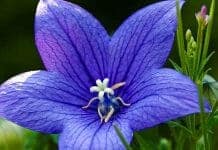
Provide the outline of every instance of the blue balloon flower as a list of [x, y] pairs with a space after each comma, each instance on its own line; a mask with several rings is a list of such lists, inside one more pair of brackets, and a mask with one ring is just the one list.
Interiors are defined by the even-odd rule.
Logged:
[[111, 37], [96, 19], [85, 10], [74, 4], [61, 0], [40, 0], [37, 10], [35, 20], [35, 34], [36, 44], [47, 71], [33, 71], [21, 74], [16, 76], [2, 84], [0, 88], [0, 116], [1, 116], [22, 126], [37, 131], [49, 133], [60, 133], [59, 144], [61, 150], [83, 149], [81, 150], [92, 149], [96, 150], [105, 149], [124, 149], [113, 127], [115, 124], [121, 131], [129, 143], [133, 136], [133, 131], [135, 131], [154, 126], [167, 121], [190, 114], [199, 112], [198, 97], [198, 93], [195, 84], [187, 77], [173, 70], [161, 68], [164, 64], [170, 52], [173, 42], [177, 24], [175, 2], [174, 0], [163, 1], [149, 6], [138, 11], [126, 20]]

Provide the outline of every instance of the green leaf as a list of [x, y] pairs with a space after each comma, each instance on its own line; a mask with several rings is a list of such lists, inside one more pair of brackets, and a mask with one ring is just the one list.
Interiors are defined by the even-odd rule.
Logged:
[[191, 130], [190, 130], [181, 124], [177, 122], [173, 121], [169, 121], [168, 124], [172, 127], [178, 127], [182, 129], [183, 129], [183, 132], [184, 130], [187, 134], [192, 135], [192, 134]]
[[153, 148], [152, 147], [150, 143], [144, 140], [142, 136], [138, 133], [135, 133], [135, 137], [140, 147], [140, 150], [145, 150]]
[[198, 74], [202, 74], [203, 71], [205, 67], [211, 58], [215, 53], [215, 51], [212, 51], [207, 57], [206, 59], [202, 60], [202, 63], [198, 71]]
[[214, 106], [213, 105], [212, 112], [211, 111], [210, 115], [208, 119], [208, 126], [211, 128], [217, 125], [218, 123], [218, 102], [217, 100]]
[[203, 83], [204, 84], [207, 86], [209, 86], [216, 98], [217, 100], [218, 98], [218, 81], [217, 81], [211, 76], [207, 74], [207, 75], [204, 76]]
[[170, 62], [177, 71], [182, 72], [182, 68], [175, 62], [171, 59], [169, 59]]
[[134, 132], [134, 137], [131, 143], [131, 146], [133, 150], [157, 150], [158, 148], [160, 138], [159, 131], [161, 127], [156, 127], [152, 128], [148, 129], [150, 130], [146, 129], [142, 130], [138, 132]]
[[211, 76], [207, 74], [208, 75], [205, 75], [203, 80], [203, 84], [209, 84], [217, 81]]
[[204, 141], [204, 137], [202, 135], [201, 138], [197, 141], [196, 150], [205, 150], [204, 145], [205, 145]]

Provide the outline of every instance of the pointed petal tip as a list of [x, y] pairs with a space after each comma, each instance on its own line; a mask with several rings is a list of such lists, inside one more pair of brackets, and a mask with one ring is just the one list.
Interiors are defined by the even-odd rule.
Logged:
[[[0, 117], [3, 117], [20, 125], [27, 128], [38, 131], [49, 133], [60, 133], [63, 127], [63, 123], [65, 119], [69, 121], [68, 117], [73, 118], [77, 118], [79, 114], [85, 114], [89, 111], [84, 111], [80, 108], [85, 105], [81, 100], [83, 94], [76, 92], [82, 89], [75, 89], [70, 87], [76, 87], [74, 82], [66, 77], [62, 76], [62, 75], [55, 72], [41, 71], [30, 71], [32, 72], [23, 73], [12, 78], [5, 82], [0, 88]], [[80, 100], [73, 104], [74, 100]], [[76, 114], [74, 117], [74, 112], [78, 112]]]
[[[139, 10], [128, 18], [118, 29], [114, 34], [111, 40], [109, 48], [111, 51], [111, 57], [109, 63], [109, 67], [110, 79], [112, 83], [116, 83], [120, 81], [126, 81], [127, 83], [130, 81], [135, 81], [137, 78], [140, 79], [140, 77], [146, 70], [150, 70], [152, 68], [159, 68], [163, 66], [172, 48], [175, 32], [177, 27], [176, 6], [176, 0], [167, 0], [158, 2], [143, 8]], [[117, 54], [124, 57], [117, 58]], [[121, 66], [118, 64], [122, 64]], [[179, 2], [182, 3], [182, 1]]]
[[46, 5], [49, 5], [58, 6], [57, 1], [55, 0], [40, 0], [38, 4], [37, 11], [37, 13], [40, 9], [42, 12], [45, 8], [46, 10]]
[[[40, 54], [42, 60], [46, 69], [50, 71], [58, 72], [68, 77], [73, 78], [74, 81], [76, 77], [78, 84], [85, 88], [90, 87], [92, 83], [91, 80], [95, 80], [97, 78], [101, 78], [105, 71], [107, 53], [105, 53], [107, 46], [109, 42], [109, 37], [106, 31], [103, 26], [99, 23], [97, 19], [84, 9], [73, 3], [63, 0], [40, 0], [37, 9], [35, 17], [35, 37], [36, 45]], [[77, 58], [81, 57], [81, 59]]]
[[56, 1], [54, 0], [40, 0], [40, 2], [47, 3]]

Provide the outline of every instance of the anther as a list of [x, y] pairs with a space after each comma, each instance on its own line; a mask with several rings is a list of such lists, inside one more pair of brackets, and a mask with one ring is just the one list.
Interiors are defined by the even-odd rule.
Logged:
[[115, 84], [110, 88], [114, 90], [119, 88], [125, 85], [127, 83], [125, 82], [122, 82]]

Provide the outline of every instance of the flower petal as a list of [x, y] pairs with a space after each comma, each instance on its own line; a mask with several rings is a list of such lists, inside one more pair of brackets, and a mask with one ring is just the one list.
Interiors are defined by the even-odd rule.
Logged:
[[90, 149], [97, 150], [125, 150], [124, 146], [121, 142], [115, 130], [113, 125], [115, 125], [120, 129], [124, 136], [126, 140], [130, 143], [131, 140], [133, 135], [133, 132], [126, 121], [118, 122], [120, 121], [112, 121], [105, 124], [101, 124], [99, 119], [95, 120], [94, 119], [89, 117], [84, 122], [84, 120], [76, 122], [70, 122], [66, 125], [64, 130], [59, 139], [59, 149], [62, 150], [71, 150], [73, 149], [78, 150], [76, 149], [86, 150]]
[[57, 133], [61, 131], [63, 127], [64, 121], [71, 119], [76, 118], [80, 119], [96, 112], [91, 109], [85, 111], [80, 108], [86, 104], [90, 94], [85, 93], [77, 87], [75, 83], [71, 79], [63, 78], [60, 74], [43, 71], [32, 71], [14, 77], [3, 84], [0, 88], [0, 116], [5, 118], [18, 124], [24, 127], [43, 132], [53, 133]]
[[[195, 85], [191, 80], [179, 73], [173, 70], [169, 69], [157, 69], [159, 70], [154, 70], [146, 74], [140, 83], [136, 83], [129, 88], [123, 96], [123, 99], [130, 102], [131, 106], [125, 110], [121, 117], [128, 118], [126, 119], [131, 120], [131, 127], [134, 129], [139, 130], [144, 128], [153, 126], [164, 122], [191, 114], [199, 112], [198, 93], [197, 89]], [[206, 111], [210, 110], [207, 106]]]
[[140, 10], [127, 19], [120, 27], [115, 33], [109, 46], [110, 53], [111, 57], [109, 63], [109, 73], [112, 83], [127, 82], [127, 86], [135, 79], [140, 79], [140, 76], [144, 74], [147, 71], [152, 68], [160, 68], [165, 62], [168, 56], [172, 46], [174, 38], [174, 33], [176, 30], [177, 19], [176, 18], [176, 3], [172, 0], [164, 1], [149, 6]]
[[35, 24], [36, 44], [40, 53], [45, 66], [48, 70], [52, 71], [56, 71], [74, 79], [81, 85], [87, 88], [94, 83], [97, 78], [101, 79], [105, 76], [105, 72], [107, 61], [107, 54], [109, 39], [109, 37], [105, 30], [97, 20], [91, 15], [83, 9], [76, 5], [62, 0], [40, 0], [37, 9], [35, 20]]

